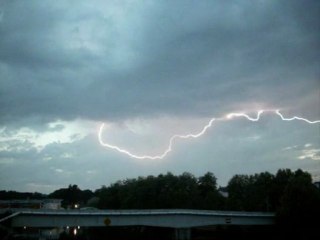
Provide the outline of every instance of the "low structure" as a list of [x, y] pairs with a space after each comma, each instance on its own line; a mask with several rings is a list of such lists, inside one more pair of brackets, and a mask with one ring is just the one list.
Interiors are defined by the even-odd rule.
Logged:
[[55, 210], [61, 209], [61, 205], [62, 199], [27, 199], [25, 200], [0, 200], [0, 208], [5, 209], [11, 208], [18, 209], [57, 209]]
[[16, 228], [26, 227], [41, 228], [50, 228], [57, 227], [61, 228], [78, 227], [93, 227], [106, 226], [110, 227], [117, 226], [140, 226], [169, 227], [175, 229], [175, 238], [179, 240], [189, 240], [190, 236], [191, 228], [219, 225], [274, 225], [275, 213], [249, 212], [212, 211], [202, 210], [167, 209], [157, 210], [97, 210], [93, 211], [77, 210], [47, 210], [43, 209], [35, 210], [23, 210], [15, 209], [10, 216], [0, 220], [0, 223], [10, 219], [11, 227]]

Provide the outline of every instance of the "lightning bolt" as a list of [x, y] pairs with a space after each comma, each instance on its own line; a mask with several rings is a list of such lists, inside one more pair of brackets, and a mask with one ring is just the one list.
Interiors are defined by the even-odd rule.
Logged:
[[230, 120], [236, 117], [244, 117], [250, 121], [255, 122], [259, 121], [262, 114], [266, 112], [272, 112], [279, 116], [280, 116], [281, 120], [286, 121], [292, 121], [296, 120], [303, 121], [309, 124], [313, 124], [320, 123], [320, 120], [311, 121], [305, 118], [300, 117], [296, 116], [289, 118], [284, 117], [280, 112], [280, 110], [259, 110], [256, 117], [251, 117], [245, 113], [230, 113], [223, 117], [219, 118], [211, 118], [207, 124], [198, 133], [182, 135], [174, 135], [170, 138], [168, 146], [162, 154], [153, 156], [149, 155], [140, 155], [134, 154], [126, 150], [115, 145], [110, 144], [103, 141], [102, 136], [105, 124], [103, 122], [99, 129], [98, 136], [99, 142], [101, 146], [106, 147], [112, 149], [136, 159], [148, 159], [152, 160], [161, 159], [165, 158], [173, 149], [173, 145], [176, 139], [181, 139], [198, 138], [205, 134], [212, 125], [214, 121], [223, 121]]
[[307, 119], [295, 116], [290, 118], [286, 118], [281, 114], [279, 110], [275, 110], [275, 113], [280, 116], [280, 118], [284, 121], [290, 121], [297, 120], [304, 121], [310, 124], [320, 123], [320, 120], [311, 121]]

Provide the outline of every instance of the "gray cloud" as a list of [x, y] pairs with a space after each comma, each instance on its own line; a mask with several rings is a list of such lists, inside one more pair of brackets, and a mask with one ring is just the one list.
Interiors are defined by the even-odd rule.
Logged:
[[[319, 27], [317, 23], [319, 8], [317, 0], [302, 4], [299, 0], [289, 3], [282, 1], [261, 1], [253, 3], [234, 3], [219, 1], [211, 1], [199, 3], [180, 1], [168, 4], [161, 2], [152, 2], [144, 5], [128, 4], [121, 7], [115, 2], [105, 3], [101, 6], [88, 6], [82, 2], [68, 9], [69, 3], [63, 1], [51, 2], [47, 5], [39, 1], [25, 2], [6, 2], [2, 7], [0, 52], [1, 89], [1, 123], [24, 118], [41, 116], [42, 120], [83, 118], [90, 119], [122, 119], [163, 114], [211, 115], [231, 108], [236, 103], [253, 101], [281, 106], [287, 106], [301, 102], [304, 95], [312, 93], [319, 88]], [[306, 105], [316, 101], [319, 99], [311, 99]], [[207, 111], [201, 106], [207, 106]]]
[[[174, 150], [162, 161], [147, 160], [143, 161], [137, 161], [110, 149], [101, 148], [96, 142], [96, 136], [91, 134], [84, 138], [68, 143], [55, 142], [47, 145], [40, 151], [29, 143], [16, 144], [19, 148], [12, 148], [8, 151], [0, 151], [0, 188], [21, 190], [30, 189], [32, 184], [34, 190], [49, 192], [69, 184], [77, 184], [82, 188], [96, 189], [102, 185], [111, 183], [121, 179], [131, 178], [143, 175], [158, 174], [170, 171], [177, 174], [187, 171], [199, 176], [208, 171], [214, 172], [218, 178], [218, 183], [225, 186], [232, 175], [241, 173], [245, 174], [266, 171], [274, 173], [280, 168], [290, 168], [294, 169], [301, 168], [310, 171], [315, 175], [320, 174], [319, 163], [309, 157], [298, 159], [303, 154], [310, 154], [304, 150], [311, 150], [315, 147], [319, 147], [319, 137], [314, 133], [315, 127], [304, 128], [304, 123], [287, 123], [279, 121], [276, 117], [272, 117], [254, 125], [246, 120], [240, 120], [216, 126], [199, 140], [181, 140], [174, 145]], [[291, 150], [283, 150], [289, 146], [298, 146]], [[306, 138], [311, 146], [305, 148]], [[21, 146], [25, 146], [25, 150], [21, 150]], [[10, 158], [13, 161], [5, 161]]]
[[[97, 143], [96, 136], [83, 125], [86, 131], [75, 130], [68, 132], [73, 120], [112, 121], [119, 125], [129, 119], [150, 119], [156, 122], [157, 117], [202, 119], [206, 117], [220, 116], [230, 111], [261, 108], [283, 108], [284, 114], [304, 116], [311, 119], [319, 119], [320, 59], [319, 55], [320, 41], [320, 2], [316, 0], [298, 1], [270, 0], [233, 2], [220, 0], [210, 1], [149, 1], [142, 3], [138, 1], [33, 1], [3, 1], [0, 6], [0, 138], [2, 146], [0, 153], [0, 181], [3, 188], [52, 190], [73, 183], [92, 188], [120, 179], [170, 171], [177, 173], [188, 171], [200, 175], [209, 170], [215, 172], [223, 185], [232, 174], [257, 172], [261, 170], [274, 171], [280, 167], [303, 168], [319, 174], [318, 162], [309, 158], [297, 159], [307, 150], [303, 146], [307, 143], [312, 143], [312, 149], [319, 149], [319, 137], [314, 128], [297, 122], [285, 125], [277, 118], [267, 116], [257, 125], [248, 125], [242, 121], [236, 121], [228, 125], [220, 124], [199, 142], [193, 141], [179, 142], [164, 162], [136, 162], [116, 152], [101, 148]], [[22, 127], [27, 127], [35, 135], [43, 136], [64, 131], [71, 138], [66, 143], [51, 138], [41, 150], [30, 139], [17, 136]], [[70, 125], [59, 124], [59, 120], [71, 121]], [[161, 140], [156, 139], [152, 144], [156, 145]], [[48, 125], [57, 122], [52, 128]]]

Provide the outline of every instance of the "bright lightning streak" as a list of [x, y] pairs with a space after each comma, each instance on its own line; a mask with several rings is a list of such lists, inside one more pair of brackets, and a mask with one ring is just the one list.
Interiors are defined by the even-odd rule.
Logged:
[[280, 116], [280, 118], [284, 121], [290, 121], [297, 120], [304, 121], [310, 124], [320, 123], [320, 120], [311, 121], [307, 119], [295, 116], [291, 118], [286, 118], [281, 114], [279, 110], [276, 110], [275, 113]]
[[261, 114], [266, 110], [259, 110], [257, 114], [257, 117], [255, 118], [253, 118], [244, 113], [231, 113], [226, 116], [227, 119], [232, 119], [234, 117], [244, 117], [248, 119], [250, 121], [259, 121], [260, 119]]
[[123, 153], [131, 157], [138, 159], [149, 159], [153, 160], [158, 159], [163, 159], [168, 153], [172, 151], [172, 148], [174, 140], [178, 138], [182, 139], [193, 138], [197, 138], [204, 134], [212, 125], [212, 124], [215, 120], [216, 119], [212, 118], [207, 125], [204, 126], [202, 130], [198, 133], [194, 134], [180, 135], [174, 135], [170, 138], [168, 147], [167, 148], [161, 155], [152, 156], [148, 155], [138, 155], [131, 153], [128, 151], [124, 149], [122, 149], [114, 145], [113, 145], [103, 142], [102, 138], [102, 134], [104, 127], [104, 122], [100, 127], [98, 137], [101, 145], [108, 148], [113, 149], [121, 153]]
[[130, 152], [117, 146], [106, 143], [102, 140], [102, 135], [105, 124], [103, 123], [100, 127], [98, 135], [99, 143], [103, 146], [112, 149], [136, 159], [149, 159], [151, 160], [162, 159], [167, 156], [168, 153], [172, 151], [173, 144], [176, 139], [180, 139], [197, 138], [205, 134], [208, 129], [212, 126], [213, 122], [218, 120], [220, 121], [224, 121], [232, 119], [235, 117], [242, 117], [246, 118], [250, 121], [255, 122], [259, 121], [262, 113], [267, 112], [272, 112], [278, 115], [284, 121], [289, 121], [298, 120], [306, 122], [310, 124], [320, 123], [320, 120], [311, 121], [307, 119], [295, 116], [290, 118], [285, 118], [280, 112], [280, 110], [259, 110], [256, 117], [254, 118], [244, 113], [229, 113], [224, 117], [216, 119], [214, 118], [210, 119], [208, 123], [204, 126], [200, 132], [192, 134], [180, 135], [174, 135], [170, 138], [168, 146], [162, 154], [153, 156], [149, 155], [137, 155]]

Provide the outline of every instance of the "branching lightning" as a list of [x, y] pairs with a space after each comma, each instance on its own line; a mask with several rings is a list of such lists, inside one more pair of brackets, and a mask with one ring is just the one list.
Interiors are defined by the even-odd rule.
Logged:
[[236, 117], [244, 117], [250, 121], [255, 122], [259, 121], [261, 116], [265, 112], [271, 112], [276, 114], [284, 121], [292, 121], [296, 120], [303, 121], [309, 124], [313, 124], [320, 123], [320, 120], [311, 121], [305, 118], [295, 116], [288, 118], [284, 117], [280, 112], [280, 110], [259, 110], [256, 117], [251, 117], [245, 113], [230, 113], [223, 117], [219, 118], [211, 118], [208, 123], [204, 126], [200, 132], [196, 133], [192, 133], [184, 135], [174, 135], [170, 138], [168, 146], [162, 154], [153, 156], [149, 155], [138, 155], [134, 154], [129, 151], [114, 145], [104, 142], [102, 138], [102, 134], [104, 129], [105, 124], [103, 122], [100, 128], [98, 134], [99, 143], [104, 147], [112, 149], [136, 159], [148, 159], [152, 160], [161, 159], [165, 158], [173, 149], [173, 145], [176, 139], [181, 139], [198, 138], [205, 134], [212, 125], [214, 121], [225, 121], [230, 120]]

